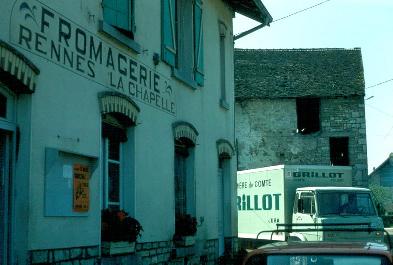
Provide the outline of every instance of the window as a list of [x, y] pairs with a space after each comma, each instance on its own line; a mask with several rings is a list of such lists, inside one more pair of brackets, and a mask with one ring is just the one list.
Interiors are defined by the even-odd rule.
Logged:
[[14, 230], [13, 228], [15, 224], [12, 217], [14, 216], [13, 206], [15, 201], [12, 192], [10, 192], [16, 188], [12, 180], [12, 174], [15, 164], [13, 156], [17, 156], [14, 146], [15, 133], [16, 129], [15, 118], [15, 113], [16, 95], [7, 87], [3, 87], [0, 81], [0, 264], [11, 264], [13, 250], [15, 249], [12, 238], [18, 231]]
[[104, 142], [105, 146], [105, 151], [106, 157], [105, 155], [106, 180], [107, 186], [106, 195], [107, 193], [106, 202], [106, 207], [114, 209], [120, 209], [120, 185], [121, 185], [120, 181], [121, 167], [120, 169], [121, 163], [120, 154], [121, 146], [120, 142], [112, 138], [105, 138]]
[[133, 39], [134, 29], [134, 17], [133, 13], [134, 9], [134, 0], [103, 0], [103, 13], [104, 21], [118, 30], [125, 35]]
[[103, 137], [104, 169], [104, 176], [105, 189], [104, 193], [105, 195], [104, 200], [105, 208], [120, 209], [122, 208], [121, 201], [121, 180], [122, 172], [121, 165], [123, 160], [121, 151], [122, 149], [122, 144], [126, 139], [125, 134], [125, 130], [117, 120], [109, 114], [103, 116], [102, 133]]
[[132, 215], [135, 210], [135, 135], [136, 121], [139, 115], [140, 108], [129, 98], [119, 93], [111, 91], [106, 91], [98, 94], [100, 108], [102, 121], [102, 198], [102, 208], [122, 209]]
[[303, 134], [308, 134], [320, 131], [320, 119], [319, 115], [320, 111], [320, 98], [296, 98], [297, 124], [297, 132]]
[[14, 121], [15, 119], [15, 115], [16, 97], [14, 93], [7, 87], [1, 85], [1, 82], [0, 84], [0, 119], [6, 119], [10, 121]]
[[182, 138], [175, 140], [175, 160], [174, 158], [175, 166], [175, 215], [178, 216], [189, 214], [193, 215], [195, 210], [194, 203], [194, 192], [193, 161], [192, 142], [185, 138]]
[[341, 192], [320, 192], [318, 195], [318, 204], [324, 206], [319, 209], [319, 214], [320, 216], [345, 214], [350, 215], [357, 215], [372, 216], [376, 215], [376, 213], [372, 199], [369, 193]]
[[196, 84], [203, 87], [204, 79], [203, 43], [203, 30], [202, 7], [202, 0], [196, 0], [192, 1], [186, 0], [162, 0], [162, 57], [164, 61], [173, 67], [175, 76], [188, 84], [192, 85]]
[[300, 199], [296, 202], [298, 203], [297, 212], [307, 214], [314, 214], [315, 212], [315, 207], [314, 194], [312, 193], [301, 193]]
[[226, 34], [227, 29], [224, 23], [220, 22], [219, 21], [220, 42], [220, 82], [221, 90], [220, 105], [224, 108], [228, 109], [229, 107], [227, 102], [226, 87], [226, 44], [225, 46], [226, 38]]
[[333, 137], [329, 139], [330, 141], [330, 157], [331, 165], [336, 166], [348, 166], [349, 164], [348, 146], [349, 138], [347, 137]]
[[140, 53], [140, 47], [137, 43], [133, 41], [136, 27], [135, 26], [135, 15], [134, 0], [103, 0], [102, 4], [103, 10], [103, 23], [101, 26], [101, 30], [115, 38], [124, 44], [131, 48], [138, 53]]
[[104, 189], [104, 208], [123, 209], [124, 207], [122, 199], [125, 197], [122, 193], [123, 182], [131, 182], [126, 178], [130, 178], [129, 170], [132, 152], [129, 152], [130, 148], [126, 146], [129, 144], [127, 134], [127, 128], [122, 121], [122, 117], [121, 114], [116, 113], [104, 114], [102, 118], [103, 155]]
[[0, 95], [0, 118], [6, 118], [7, 110], [7, 100], [6, 96], [5, 96], [1, 94]]

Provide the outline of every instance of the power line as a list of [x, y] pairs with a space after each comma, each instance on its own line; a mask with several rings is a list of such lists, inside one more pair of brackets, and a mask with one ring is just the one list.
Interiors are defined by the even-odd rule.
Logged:
[[367, 89], [382, 85], [383, 84], [393, 81], [393, 78], [379, 83], [377, 83], [377, 84], [366, 87], [365, 89]]
[[[284, 19], [288, 18], [292, 16], [303, 12], [316, 7], [332, 0], [326, 0], [317, 4], [301, 10], [295, 12], [280, 18], [276, 20], [273, 20], [270, 24]], [[234, 35], [234, 40], [240, 39], [240, 38], [245, 36], [253, 32], [266, 26], [266, 25], [267, 24], [263, 23], [259, 25], [241, 33]]]
[[393, 115], [382, 110], [371, 105], [366, 103], [367, 106], [383, 114], [392, 118], [393, 118]]
[[326, 0], [317, 4], [301, 10], [297, 11], [286, 16], [280, 18], [276, 20], [274, 20], [270, 23], [272, 23], [288, 18], [292, 16], [303, 12], [316, 7], [332, 0]]

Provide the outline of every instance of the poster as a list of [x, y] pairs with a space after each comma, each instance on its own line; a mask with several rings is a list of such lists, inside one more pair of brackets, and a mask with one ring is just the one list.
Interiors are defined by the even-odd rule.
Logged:
[[89, 170], [88, 166], [80, 164], [74, 164], [73, 167], [73, 188], [74, 186], [73, 193], [73, 210], [76, 212], [87, 212], [89, 209]]

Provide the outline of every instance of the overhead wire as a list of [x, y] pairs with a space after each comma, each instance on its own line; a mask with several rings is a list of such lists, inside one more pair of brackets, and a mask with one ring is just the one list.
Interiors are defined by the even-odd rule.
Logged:
[[[295, 12], [287, 15], [278, 19], [272, 21], [270, 24], [284, 19], [288, 18], [292, 16], [303, 12], [316, 7], [332, 0], [326, 0], [319, 3], [301, 10]], [[256, 26], [250, 29], [235, 35], [234, 36], [234, 40], [240, 39], [240, 38], [245, 36], [253, 32], [266, 26], [267, 24], [262, 23], [262, 24]]]
[[371, 105], [366, 103], [367, 106], [383, 114], [392, 118], [393, 118], [393, 115], [377, 108]]
[[367, 89], [379, 86], [386, 83], [393, 81], [393, 77], [392, 79], [389, 79], [378, 83], [367, 87], [364, 89]]
[[292, 16], [303, 12], [316, 7], [332, 0], [326, 0], [324, 1], [309, 7], [295, 12], [280, 18], [272, 21], [271, 23], [272, 23], [288, 18]]

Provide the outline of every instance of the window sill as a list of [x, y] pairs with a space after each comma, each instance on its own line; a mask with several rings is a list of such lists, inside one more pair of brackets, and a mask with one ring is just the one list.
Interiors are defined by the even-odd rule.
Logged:
[[179, 80], [181, 82], [190, 87], [192, 88], [190, 89], [197, 90], [199, 88], [201, 88], [197, 85], [196, 81], [186, 77], [180, 73], [177, 69], [172, 67], [172, 76]]
[[127, 37], [121, 33], [112, 26], [108, 24], [103, 21], [99, 21], [99, 31], [100, 31], [113, 38], [117, 40], [117, 41], [131, 49], [138, 54], [142, 53], [141, 52], [141, 46], [135, 41]]
[[220, 105], [223, 109], [228, 110], [230, 109], [229, 102], [228, 104], [226, 100], [221, 98], [220, 101]]
[[310, 136], [314, 136], [319, 135], [323, 132], [321, 130], [312, 132], [303, 133], [298, 130], [300, 129], [296, 129], [295, 132], [297, 134], [303, 137]]

